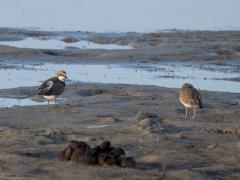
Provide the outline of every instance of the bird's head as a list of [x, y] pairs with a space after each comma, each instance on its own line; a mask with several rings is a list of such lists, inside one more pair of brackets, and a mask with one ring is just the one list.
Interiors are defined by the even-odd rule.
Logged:
[[182, 88], [193, 88], [193, 85], [189, 83], [184, 83], [186, 84], [183, 84]]
[[57, 76], [60, 81], [65, 81], [66, 77], [67, 79], [66, 72], [63, 70], [57, 72]]

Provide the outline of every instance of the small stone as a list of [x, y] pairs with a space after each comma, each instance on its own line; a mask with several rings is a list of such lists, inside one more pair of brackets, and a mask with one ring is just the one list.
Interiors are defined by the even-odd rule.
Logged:
[[236, 100], [232, 100], [229, 104], [231, 105], [235, 105], [234, 106], [239, 104], [240, 103]]
[[213, 149], [217, 147], [217, 144], [215, 142], [214, 144], [208, 145], [207, 148], [209, 149]]
[[68, 161], [68, 159], [65, 155], [65, 151], [63, 151], [59, 154], [58, 159], [58, 160], [63, 161]]
[[121, 158], [120, 159], [120, 166], [124, 168], [135, 168], [136, 167], [136, 163], [134, 159], [131, 157], [123, 157]]
[[74, 149], [69, 145], [65, 150], [65, 156], [67, 159], [68, 160], [72, 159], [71, 158], [71, 156], [74, 151]]
[[76, 38], [72, 37], [66, 37], [61, 40], [65, 42], [65, 43], [69, 43], [78, 42], [78, 40]]

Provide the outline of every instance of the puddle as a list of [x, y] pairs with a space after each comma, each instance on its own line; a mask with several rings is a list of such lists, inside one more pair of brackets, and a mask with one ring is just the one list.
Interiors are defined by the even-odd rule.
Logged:
[[8, 98], [0, 98], [0, 108], [4, 108], [8, 107], [11, 108], [9, 107], [24, 106], [39, 105], [47, 105], [47, 101], [45, 102], [46, 101], [41, 102], [37, 102], [33, 101], [29, 98], [22, 99]]
[[[183, 83], [189, 82], [199, 89], [203, 90], [229, 92], [236, 93], [240, 93], [240, 89], [239, 82], [229, 81], [226, 79], [239, 78], [240, 70], [237, 66], [211, 64], [186, 62], [182, 63], [176, 62], [167, 63], [161, 62], [163, 63], [152, 64], [148, 63], [136, 64], [137, 63], [103, 65], [105, 64], [52, 64], [48, 63], [40, 65], [34, 65], [4, 64], [0, 64], [0, 77], [1, 81], [0, 85], [0, 89], [4, 89], [25, 86], [33, 86], [40, 85], [42, 81], [52, 76], [60, 69], [64, 69], [67, 73], [68, 77], [72, 81], [103, 83], [126, 84], [152, 85], [175, 88], [181, 87]], [[5, 67], [8, 66], [8, 68], [1, 68], [1, 66]]]
[[[0, 108], [4, 108], [9, 107], [7, 108], [22, 106], [31, 106], [38, 105], [36, 106], [43, 105], [48, 105], [48, 104], [47, 100], [43, 99], [35, 99], [34, 101], [34, 98], [20, 98], [22, 99], [14, 98], [0, 98]], [[57, 98], [57, 99], [56, 103], [58, 104], [63, 102], [67, 99], [61, 98]], [[50, 101], [50, 105], [55, 103], [54, 101]]]
[[109, 127], [118, 126], [120, 125], [91, 125], [93, 126], [88, 126], [86, 127], [90, 129], [95, 128], [104, 128]]
[[133, 49], [133, 47], [131, 46], [125, 46], [113, 44], [99, 44], [87, 41], [83, 41], [83, 40], [77, 42], [67, 43], [63, 41], [60, 39], [46, 39], [31, 38], [31, 37], [23, 40], [13, 41], [0, 41], [0, 44], [19, 48], [23, 48], [42, 49], [72, 49], [76, 48], [83, 49], [105, 49], [110, 50], [117, 49], [115, 50], [128, 49]]

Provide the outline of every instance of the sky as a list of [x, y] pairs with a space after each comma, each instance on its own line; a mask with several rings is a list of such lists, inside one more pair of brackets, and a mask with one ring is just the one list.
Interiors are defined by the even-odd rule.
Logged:
[[130, 31], [145, 32], [169, 29], [210, 30], [240, 30], [240, 0], [0, 0], [0, 27], [34, 28], [37, 27], [44, 30], [76, 30], [102, 32], [125, 32]]

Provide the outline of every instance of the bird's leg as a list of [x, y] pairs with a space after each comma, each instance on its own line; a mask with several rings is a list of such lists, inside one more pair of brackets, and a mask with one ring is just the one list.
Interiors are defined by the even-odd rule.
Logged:
[[46, 108], [46, 111], [49, 111], [49, 100], [47, 99], [48, 104]]
[[185, 106], [185, 120], [186, 118], [187, 120], [188, 110]]
[[193, 108], [193, 119], [195, 119], [195, 114], [196, 108]]
[[54, 99], [55, 105], [56, 109], [57, 107], [56, 98]]

